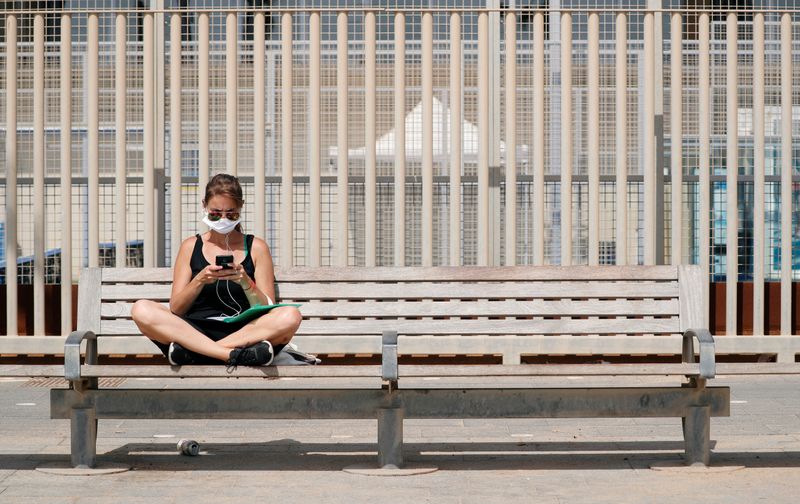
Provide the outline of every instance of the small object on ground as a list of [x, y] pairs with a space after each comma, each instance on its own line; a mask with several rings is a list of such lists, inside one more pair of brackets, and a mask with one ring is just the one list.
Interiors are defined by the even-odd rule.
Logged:
[[177, 444], [177, 448], [180, 454], [187, 456], [198, 456], [200, 450], [199, 443], [193, 440], [181, 439]]

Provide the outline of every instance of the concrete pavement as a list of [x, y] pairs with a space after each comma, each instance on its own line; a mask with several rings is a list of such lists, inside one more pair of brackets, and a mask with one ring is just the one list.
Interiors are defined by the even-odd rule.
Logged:
[[[341, 469], [353, 464], [375, 464], [376, 423], [372, 421], [159, 421], [101, 420], [98, 437], [99, 461], [129, 463], [131, 471], [105, 476], [56, 476], [35, 471], [36, 466], [69, 460], [69, 422], [49, 419], [49, 389], [28, 380], [0, 380], [0, 503], [127, 503], [316, 502], [445, 503], [568, 502], [749, 503], [756, 502], [787, 503], [800, 501], [800, 377], [754, 376], [733, 378], [717, 377], [711, 385], [730, 385], [733, 404], [731, 418], [712, 418], [713, 453], [711, 469], [681, 468], [663, 471], [650, 468], [679, 464], [683, 448], [680, 419], [617, 419], [407, 420], [405, 424], [406, 458], [413, 463], [439, 466], [435, 473], [404, 477], [372, 477], [346, 473]], [[181, 457], [174, 448], [178, 440], [187, 436], [202, 444], [200, 457]], [[129, 379], [122, 387], [143, 385]]]

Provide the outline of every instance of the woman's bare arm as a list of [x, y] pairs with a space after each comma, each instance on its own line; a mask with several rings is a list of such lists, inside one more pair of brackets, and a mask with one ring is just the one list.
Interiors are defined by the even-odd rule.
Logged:
[[249, 288], [245, 284], [243, 287], [251, 305], [260, 304], [268, 304], [275, 301], [274, 282], [274, 268], [272, 259], [269, 248], [265, 242], [259, 238], [255, 238], [250, 252], [255, 268], [255, 284], [251, 284]]
[[187, 312], [203, 288], [203, 283], [199, 281], [197, 277], [192, 280], [190, 261], [196, 237], [191, 237], [184, 240], [181, 245], [173, 267], [173, 281], [170, 299], [170, 310], [177, 315], [182, 315]]

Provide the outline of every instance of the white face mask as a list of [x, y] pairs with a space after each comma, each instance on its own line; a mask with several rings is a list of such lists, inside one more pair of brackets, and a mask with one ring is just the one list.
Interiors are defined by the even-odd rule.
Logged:
[[207, 212], [204, 212], [204, 217], [202, 221], [205, 224], [212, 230], [220, 234], [226, 235], [230, 233], [240, 223], [241, 219], [234, 220], [230, 220], [225, 217], [217, 221], [213, 221], [209, 220]]

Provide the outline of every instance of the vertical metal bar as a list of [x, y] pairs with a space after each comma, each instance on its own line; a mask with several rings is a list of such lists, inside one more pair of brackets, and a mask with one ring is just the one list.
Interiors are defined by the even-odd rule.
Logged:
[[665, 192], [664, 171], [665, 167], [664, 94], [664, 62], [663, 55], [665, 49], [663, 27], [662, 0], [648, 0], [647, 6], [653, 10], [653, 73], [648, 75], [652, 77], [654, 88], [654, 108], [653, 123], [654, 145], [654, 183], [653, 192], [655, 199], [655, 234], [654, 238], [655, 264], [665, 264], [665, 239], [666, 223], [664, 218], [665, 212]]
[[753, 276], [754, 287], [753, 292], [753, 335], [764, 335], [764, 263], [765, 241], [765, 154], [764, 104], [765, 37], [764, 14], [759, 12], [754, 14], [753, 39], [753, 108], [754, 162], [754, 194], [753, 241], [754, 245], [753, 260], [754, 267]]
[[170, 138], [171, 142], [170, 151], [170, 173], [171, 229], [171, 264], [175, 265], [175, 260], [179, 251], [182, 238], [182, 160], [182, 138], [181, 97], [182, 93], [181, 72], [181, 17], [179, 13], [171, 14], [170, 39]]
[[[254, 224], [256, 233], [266, 238], [266, 222], [265, 213], [266, 209], [265, 186], [265, 155], [266, 141], [265, 108], [266, 93], [265, 82], [265, 13], [261, 11], [254, 14], [254, 46], [253, 50], [254, 82], [254, 179], [255, 207]], [[288, 219], [293, 223], [293, 214], [283, 214], [284, 222]], [[284, 258], [282, 251], [280, 260], [283, 264]]]
[[167, 182], [166, 178], [167, 170], [167, 78], [169, 74], [167, 67], [167, 38], [169, 19], [164, 10], [166, 0], [151, 0], [151, 7], [154, 11], [153, 24], [155, 31], [155, 55], [153, 62], [156, 77], [155, 138], [155, 186], [156, 210], [153, 219], [156, 237], [154, 241], [156, 266], [167, 266], [167, 229], [165, 216], [167, 211]]
[[99, 19], [97, 13], [90, 13], [88, 17], [87, 30], [87, 64], [88, 72], [86, 85], [87, 93], [87, 113], [88, 169], [88, 267], [99, 267], [99, 261]]
[[44, 192], [45, 160], [45, 43], [44, 14], [36, 14], [34, 18], [33, 97], [33, 164], [34, 206], [33, 211], [34, 223], [34, 266], [33, 270], [34, 298], [33, 312], [34, 316], [34, 334], [43, 336], [45, 323], [44, 290], [45, 238], [45, 196]]
[[168, 16], [164, 9], [166, 0], [151, 0], [150, 7], [154, 14], [154, 38], [155, 106], [154, 150], [155, 166], [154, 177], [155, 196], [154, 229], [156, 234], [154, 242], [155, 254], [155, 266], [167, 266], [166, 247], [167, 237], [166, 226], [167, 189], [168, 183], [166, 178], [167, 156], [167, 146], [166, 134], [168, 110], [167, 103], [167, 85], [168, 79], [167, 52]]
[[792, 331], [792, 227], [792, 116], [793, 112], [792, 101], [792, 83], [793, 75], [792, 52], [792, 20], [790, 12], [781, 15], [781, 176], [781, 315], [781, 335], [790, 335]]
[[209, 14], [204, 12], [199, 14], [198, 25], [198, 104], [198, 145], [199, 155], [198, 192], [205, 197], [204, 192], [209, 179], [210, 153], [209, 114], [210, 109], [209, 88], [209, 43], [210, 37]]
[[72, 68], [72, 19], [70, 14], [64, 14], [61, 19], [60, 72], [60, 128], [61, 132], [60, 145], [61, 203], [66, 216], [61, 222], [61, 335], [67, 335], [72, 329], [72, 306], [73, 302], [72, 289], [72, 221], [71, 217], [72, 199], [72, 163], [71, 154], [72, 140], [71, 136], [72, 124], [72, 78], [71, 74]]
[[588, 89], [587, 118], [587, 161], [589, 188], [589, 226], [588, 263], [593, 266], [599, 264], [600, 190], [600, 127], [600, 42], [599, 13], [591, 12], [588, 17], [588, 40], [587, 85]]
[[533, 55], [533, 128], [534, 132], [533, 145], [533, 175], [534, 179], [533, 212], [533, 259], [534, 265], [544, 265], [545, 237], [545, 207], [544, 203], [545, 193], [544, 185], [545, 165], [545, 81], [544, 12], [536, 12], [534, 16]]
[[505, 67], [506, 73], [505, 77], [506, 105], [505, 115], [506, 145], [505, 211], [505, 232], [506, 236], [505, 259], [505, 265], [516, 265], [516, 239], [517, 185], [516, 163], [516, 108], [517, 104], [516, 91], [516, 72], [517, 68], [516, 59], [516, 13], [508, 12], [505, 19], [505, 48], [506, 56]]
[[501, 227], [503, 219], [500, 188], [503, 176], [503, 168], [500, 163], [500, 151], [502, 120], [501, 99], [503, 77], [500, 62], [501, 56], [500, 52], [502, 36], [500, 29], [502, 19], [500, 11], [501, 0], [486, 0], [488, 23], [487, 39], [488, 41], [489, 75], [487, 92], [489, 96], [489, 140], [487, 144], [489, 152], [489, 181], [486, 234], [486, 241], [488, 248], [487, 257], [487, 265], [501, 265], [502, 239]]
[[671, 93], [670, 99], [671, 143], [671, 215], [672, 265], [682, 265], [683, 201], [682, 122], [682, 96], [683, 92], [682, 79], [682, 15], [676, 12], [671, 14], [671, 75], [670, 79]]
[[127, 79], [126, 55], [127, 47], [127, 16], [123, 13], [117, 13], [116, 18], [115, 49], [115, 179], [115, 213], [116, 267], [126, 267], [127, 259], [127, 226], [126, 195], [127, 131], [126, 127], [127, 117], [126, 111]]
[[615, 158], [616, 166], [616, 265], [628, 265], [628, 205], [627, 201], [628, 181], [628, 149], [627, 142], [628, 138], [627, 115], [627, 15], [619, 11], [616, 16], [615, 66], [616, 76], [616, 154]]
[[[264, 80], [265, 87], [263, 92], [265, 99], [265, 128], [269, 128], [269, 135], [265, 129], [265, 145], [264, 168], [265, 173], [275, 174], [277, 165], [276, 156], [278, 152], [277, 139], [274, 132], [278, 122], [276, 113], [277, 91], [278, 85], [277, 62], [278, 58], [274, 50], [266, 51], [265, 47], [265, 60], [264, 64], [266, 71], [266, 76]], [[265, 27], [265, 44], [266, 42], [266, 26]], [[266, 14], [264, 21], [266, 25]], [[265, 216], [265, 226], [267, 225]], [[266, 237], [266, 228], [264, 231]]]
[[489, 150], [490, 128], [489, 103], [490, 99], [489, 90], [489, 38], [488, 13], [480, 12], [478, 16], [478, 152], [478, 210], [477, 215], [478, 235], [477, 246], [477, 266], [488, 266], [490, 248], [489, 239]]
[[349, 192], [348, 188], [349, 176], [348, 141], [348, 21], [346, 12], [339, 12], [337, 16], [337, 140], [338, 148], [337, 171], [337, 215], [335, 227], [336, 231], [335, 248], [335, 259], [331, 262], [341, 267], [348, 266], [349, 252], [348, 219], [349, 213]]
[[[282, 63], [281, 74], [282, 78], [281, 87], [281, 107], [282, 111], [281, 122], [282, 130], [281, 134], [282, 140], [281, 214], [280, 227], [281, 232], [280, 247], [280, 259], [281, 265], [289, 267], [294, 265], [293, 246], [294, 242], [293, 193], [293, 122], [292, 118], [293, 104], [293, 58], [292, 43], [293, 37], [292, 14], [285, 11], [282, 15], [281, 42], [281, 59]], [[263, 193], [263, 185], [259, 192]], [[258, 93], [264, 95], [260, 89]]]
[[365, 12], [365, 32], [364, 36], [365, 54], [365, 251], [366, 267], [372, 267], [376, 265], [377, 194], [376, 177], [376, 40], [376, 17], [375, 12]]
[[572, 14], [568, 12], [562, 12], [561, 17], [561, 107], [560, 115], [561, 125], [561, 203], [561, 265], [570, 265], [572, 261], [572, 158], [573, 154], [572, 143], [573, 134], [572, 127]]
[[[699, 135], [698, 158], [699, 182], [699, 254], [701, 269], [703, 273], [703, 295], [702, 300], [707, 308], [710, 304], [710, 291], [709, 287], [710, 275], [710, 232], [711, 220], [710, 147], [710, 104], [711, 87], [710, 78], [710, 17], [708, 13], [701, 13], [699, 18], [698, 93], [698, 129]], [[704, 322], [707, 327], [709, 314], [707, 309], [704, 313]]]
[[461, 264], [461, 211], [462, 207], [461, 198], [462, 142], [463, 127], [462, 122], [462, 102], [463, 98], [462, 79], [461, 13], [453, 11], [450, 16], [450, 87], [449, 91], [450, 99], [450, 235], [449, 243], [450, 251], [450, 266], [457, 266]]
[[238, 39], [237, 12], [229, 12], [226, 16], [226, 146], [226, 166], [225, 171], [235, 176], [238, 172], [238, 53]]
[[321, 113], [321, 54], [320, 50], [321, 36], [320, 12], [311, 12], [310, 17], [310, 74], [309, 81], [310, 121], [310, 164], [309, 168], [310, 184], [310, 202], [309, 219], [310, 236], [308, 250], [308, 265], [314, 267], [321, 266], [321, 192], [320, 175], [321, 153], [321, 126], [319, 121]]
[[726, 217], [727, 221], [726, 260], [726, 334], [736, 334], [737, 307], [738, 259], [738, 112], [738, 85], [737, 42], [738, 38], [737, 15], [734, 11], [727, 14], [726, 30], [727, 42], [727, 77], [726, 81], [727, 115], [727, 184], [727, 204]]
[[18, 317], [17, 266], [17, 163], [18, 159], [17, 150], [17, 57], [18, 53], [17, 44], [17, 16], [9, 13], [6, 17], [6, 140], [5, 144], [6, 152], [6, 230], [5, 243], [7, 299], [6, 304], [7, 325], [6, 330], [6, 335], [18, 335]]
[[501, 229], [502, 219], [501, 194], [501, 180], [503, 176], [503, 170], [501, 164], [501, 96], [502, 92], [501, 49], [501, 0], [486, 0], [488, 20], [487, 24], [488, 56], [489, 75], [487, 92], [488, 100], [488, 111], [489, 139], [487, 143], [489, 152], [488, 157], [489, 172], [487, 197], [488, 201], [486, 222], [488, 251], [487, 256], [487, 265], [501, 265], [502, 238]]
[[395, 245], [394, 250], [395, 266], [405, 266], [405, 180], [406, 176], [405, 135], [405, 14], [398, 11], [395, 15], [395, 60], [394, 97], [395, 123], [394, 127], [396, 140], [395, 144], [394, 223], [394, 237]]
[[147, 12], [144, 16], [144, 35], [143, 78], [144, 95], [143, 100], [144, 159], [143, 176], [144, 230], [143, 259], [144, 267], [150, 268], [155, 266], [155, 162], [155, 137], [156, 133], [155, 96], [155, 41], [154, 14]]
[[657, 217], [656, 206], [657, 202], [656, 185], [655, 105], [655, 54], [654, 15], [652, 11], [644, 14], [644, 47], [643, 51], [644, 67], [644, 75], [640, 78], [644, 79], [644, 110], [642, 119], [643, 125], [643, 159], [642, 166], [644, 178], [644, 262], [647, 266], [656, 264], [656, 235]]
[[429, 267], [433, 265], [433, 15], [430, 11], [422, 14], [422, 49], [421, 53], [422, 113], [422, 165], [421, 170], [422, 180], [421, 249], [422, 266]]

